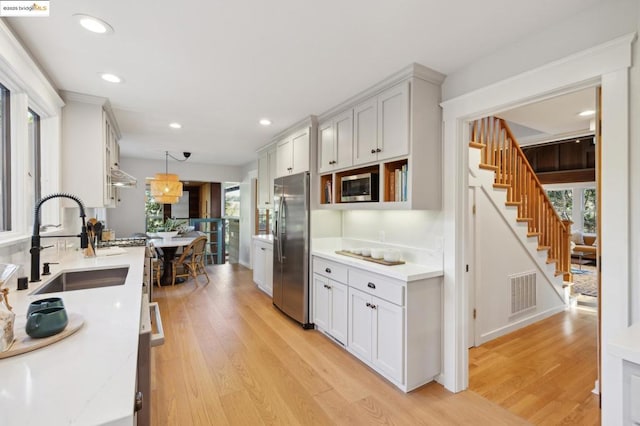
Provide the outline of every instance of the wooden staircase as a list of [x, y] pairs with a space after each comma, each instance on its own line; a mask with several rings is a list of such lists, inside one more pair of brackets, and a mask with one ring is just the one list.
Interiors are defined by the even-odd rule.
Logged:
[[547, 264], [555, 263], [555, 276], [562, 276], [565, 281], [571, 281], [571, 251], [570, 246], [571, 232], [570, 227], [571, 221], [561, 219], [558, 215], [506, 122], [502, 119], [495, 117], [487, 117], [471, 123], [471, 137], [470, 148], [481, 149], [480, 169], [491, 171], [495, 173], [494, 188], [506, 189], [506, 206], [517, 206], [517, 221], [528, 224], [527, 237], [538, 238], [538, 251], [547, 250]]

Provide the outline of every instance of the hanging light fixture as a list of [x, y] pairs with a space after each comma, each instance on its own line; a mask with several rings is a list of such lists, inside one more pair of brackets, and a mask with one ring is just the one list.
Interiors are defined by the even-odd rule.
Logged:
[[157, 203], [166, 204], [176, 204], [183, 193], [183, 186], [179, 179], [178, 175], [168, 173], [168, 161], [169, 155], [168, 151], [165, 151], [165, 173], [156, 173], [154, 178], [150, 183], [150, 187], [151, 193]]

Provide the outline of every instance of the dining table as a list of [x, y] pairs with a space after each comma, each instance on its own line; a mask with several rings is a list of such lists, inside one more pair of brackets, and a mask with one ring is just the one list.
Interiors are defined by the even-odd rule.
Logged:
[[[178, 236], [170, 238], [152, 238], [151, 241], [154, 247], [163, 249], [163, 273], [160, 279], [161, 285], [171, 285], [173, 281], [172, 278], [172, 261], [175, 257], [178, 248], [187, 246], [197, 237], [183, 237]], [[181, 278], [176, 278], [176, 283], [184, 282], [185, 280]]]

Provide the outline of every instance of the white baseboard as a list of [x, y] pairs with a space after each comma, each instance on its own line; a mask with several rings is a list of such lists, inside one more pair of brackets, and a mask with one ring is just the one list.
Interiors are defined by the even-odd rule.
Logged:
[[517, 330], [521, 328], [539, 321], [557, 313], [564, 311], [567, 307], [563, 304], [558, 306], [522, 319], [486, 333], [480, 333], [480, 342], [478, 342], [478, 346], [499, 337]]

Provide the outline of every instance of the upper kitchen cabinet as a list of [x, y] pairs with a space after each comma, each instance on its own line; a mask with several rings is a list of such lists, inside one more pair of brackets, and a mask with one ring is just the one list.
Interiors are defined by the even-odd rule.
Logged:
[[319, 173], [323, 173], [345, 168], [353, 165], [353, 109], [348, 110], [322, 122], [318, 126], [318, 169]]
[[[444, 75], [418, 64], [413, 64], [319, 116], [319, 141], [317, 149], [319, 161], [315, 192], [316, 205], [322, 208], [351, 209], [399, 209], [440, 210], [442, 200], [442, 154], [440, 90]], [[335, 121], [341, 114], [352, 115], [352, 163], [343, 167], [334, 157], [336, 132], [347, 129], [336, 129]], [[369, 184], [376, 188], [364, 188], [372, 194], [363, 201], [350, 196], [344, 197], [342, 192], [347, 185], [353, 193], [353, 184], [346, 185], [345, 181], [370, 175]]]
[[280, 177], [286, 175], [309, 171], [310, 135], [310, 130], [308, 126], [278, 141], [276, 149], [277, 155], [277, 173], [276, 177]]
[[353, 147], [354, 153], [354, 166], [409, 154], [409, 82], [405, 81], [359, 104], [355, 108], [355, 142]]
[[66, 103], [62, 111], [62, 190], [80, 197], [86, 207], [115, 207], [118, 201], [117, 189], [112, 183], [112, 169], [118, 169], [120, 132], [112, 112], [108, 99], [69, 92], [62, 92], [62, 96]]
[[258, 168], [258, 208], [267, 209], [273, 209], [273, 195], [274, 187], [273, 182], [276, 175], [276, 146], [270, 146], [270, 147], [260, 152], [259, 151]]

